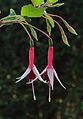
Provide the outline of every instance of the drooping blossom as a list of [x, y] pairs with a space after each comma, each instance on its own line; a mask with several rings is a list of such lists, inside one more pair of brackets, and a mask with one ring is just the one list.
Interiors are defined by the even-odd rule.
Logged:
[[29, 52], [29, 65], [25, 72], [24, 71], [23, 75], [15, 79], [19, 79], [15, 82], [17, 83], [24, 79], [26, 76], [30, 83], [31, 81], [32, 83], [32, 87], [34, 100], [36, 100], [36, 98], [34, 88], [33, 82], [35, 79], [36, 78], [45, 83], [45, 82], [40, 75], [39, 72], [34, 64], [34, 47], [30, 47]]
[[49, 103], [51, 100], [51, 96], [50, 95], [51, 91], [51, 87], [53, 91], [54, 79], [54, 75], [55, 77], [63, 88], [66, 89], [65, 87], [60, 80], [58, 76], [56, 71], [55, 70], [53, 66], [53, 46], [51, 46], [50, 48], [49, 46], [48, 53], [48, 62], [47, 67], [43, 70], [44, 71], [40, 74], [43, 75], [44, 81], [45, 79], [48, 83], [49, 87]]

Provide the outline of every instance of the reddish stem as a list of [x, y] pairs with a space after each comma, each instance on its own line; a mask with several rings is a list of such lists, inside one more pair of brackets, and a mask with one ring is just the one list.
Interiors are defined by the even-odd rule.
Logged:
[[59, 18], [63, 21], [64, 20], [61, 16], [48, 13], [47, 12], [48, 15], [53, 16]]

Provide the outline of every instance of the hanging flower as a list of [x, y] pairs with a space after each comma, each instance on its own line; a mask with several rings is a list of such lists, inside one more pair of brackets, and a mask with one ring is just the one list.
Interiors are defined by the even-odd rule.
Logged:
[[28, 67], [21, 77], [15, 78], [18, 79], [16, 82], [17, 83], [24, 79], [26, 76], [28, 79], [30, 84], [30, 81], [32, 83], [32, 87], [34, 100], [36, 100], [34, 89], [33, 81], [36, 79], [34, 78], [36, 78], [45, 83], [46, 83], [42, 78], [39, 73], [39, 72], [34, 64], [34, 47], [30, 47], [29, 52], [29, 66]]
[[54, 79], [54, 75], [58, 81], [63, 88], [66, 89], [65, 87], [61, 82], [54, 68], [53, 67], [52, 60], [53, 62], [53, 46], [51, 46], [50, 48], [49, 46], [48, 53], [48, 64], [46, 68], [45, 68], [41, 74], [42, 76], [43, 74], [44, 81], [45, 79], [48, 83], [49, 87], [49, 103], [51, 100], [50, 94], [51, 92], [51, 87], [53, 91]]

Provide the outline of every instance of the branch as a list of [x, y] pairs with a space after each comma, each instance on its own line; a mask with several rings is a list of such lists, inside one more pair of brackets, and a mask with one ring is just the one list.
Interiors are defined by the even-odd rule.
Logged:
[[4, 20], [0, 20], [0, 25], [5, 25], [9, 24], [18, 23], [18, 20], [6, 20], [8, 21]]

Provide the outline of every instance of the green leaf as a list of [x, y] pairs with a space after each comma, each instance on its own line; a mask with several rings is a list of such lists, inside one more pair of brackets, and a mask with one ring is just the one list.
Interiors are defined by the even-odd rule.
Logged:
[[43, 15], [44, 11], [46, 8], [45, 7], [43, 8], [36, 8], [30, 4], [28, 5], [23, 6], [21, 10], [21, 14], [22, 16], [33, 17], [41, 17]]
[[50, 36], [51, 34], [51, 27], [48, 20], [46, 18], [47, 29], [47, 33], [48, 32]]
[[10, 9], [10, 14], [6, 17], [5, 17], [0, 20], [5, 20], [3, 21], [7, 20], [5, 21], [10, 20], [16, 20], [17, 19], [15, 11], [12, 9]]
[[15, 9], [14, 11], [11, 7], [9, 16], [13, 16], [16, 15]]
[[2, 20], [6, 21], [11, 20], [16, 20], [16, 16], [8, 16], [1, 19]]
[[59, 27], [61, 34], [63, 42], [70, 47], [70, 43], [69, 45], [67, 37], [62, 27], [59, 25]]
[[67, 28], [72, 34], [77, 35], [78, 35], [76, 31], [75, 31], [73, 27], [72, 27], [63, 19], [62, 18], [63, 22]]
[[43, 0], [31, 0], [34, 6], [38, 6], [40, 5], [45, 1]]
[[58, 2], [58, 0], [47, 0], [48, 5], [49, 4], [52, 4]]
[[33, 29], [35, 28], [29, 27], [31, 31], [32, 36], [38, 41], [38, 39], [36, 31]]
[[53, 18], [47, 14], [44, 14], [50, 23], [52, 27], [53, 29], [55, 25], [54, 22]]
[[53, 5], [51, 6], [53, 7], [59, 7], [65, 4], [63, 3], [58, 3]]

